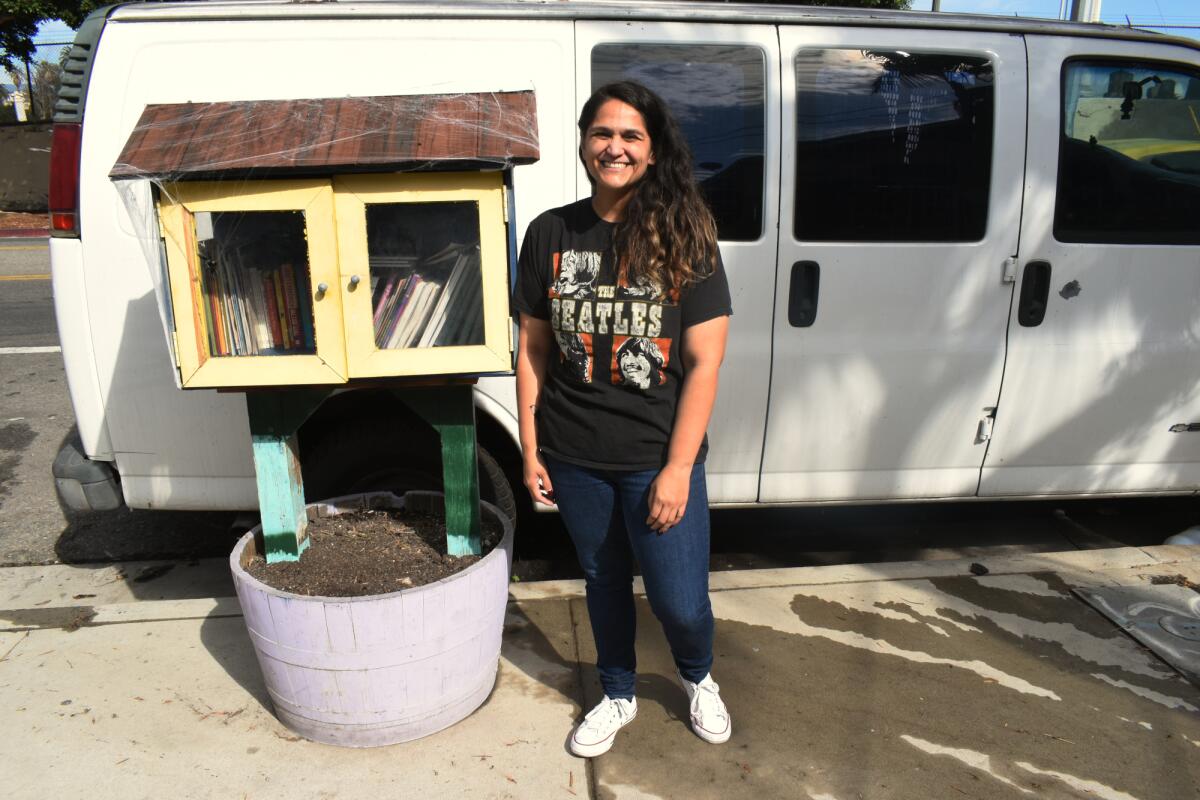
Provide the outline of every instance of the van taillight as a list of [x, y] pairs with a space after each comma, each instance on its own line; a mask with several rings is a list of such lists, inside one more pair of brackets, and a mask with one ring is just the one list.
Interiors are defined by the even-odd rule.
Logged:
[[79, 237], [78, 210], [81, 131], [81, 123], [58, 123], [53, 126], [50, 166], [49, 191], [49, 207], [51, 235], [61, 237]]

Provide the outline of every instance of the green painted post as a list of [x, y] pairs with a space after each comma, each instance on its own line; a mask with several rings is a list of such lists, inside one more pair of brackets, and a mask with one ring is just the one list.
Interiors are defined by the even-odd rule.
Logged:
[[481, 555], [479, 492], [473, 395], [472, 385], [448, 385], [440, 387], [404, 390], [401, 395], [439, 434], [441, 441], [448, 555]]
[[297, 438], [294, 434], [289, 436], [267, 435], [252, 435], [252, 442], [265, 555], [267, 562], [297, 561], [309, 544], [302, 481], [297, 453]]
[[264, 555], [268, 563], [298, 560], [309, 543], [306, 531], [307, 521], [296, 431], [329, 393], [325, 390], [298, 389], [246, 393], [263, 536]]

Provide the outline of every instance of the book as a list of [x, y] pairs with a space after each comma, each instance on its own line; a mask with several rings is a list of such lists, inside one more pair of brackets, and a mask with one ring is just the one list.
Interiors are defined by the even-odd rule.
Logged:
[[283, 349], [283, 336], [273, 279], [270, 274], [264, 274], [262, 279], [264, 296], [266, 308], [266, 317], [271, 330], [272, 348]]
[[294, 349], [303, 349], [305, 345], [304, 329], [301, 322], [300, 301], [297, 287], [295, 271], [290, 263], [286, 263], [280, 266], [280, 275], [287, 307], [288, 321], [292, 339], [291, 344]]
[[269, 350], [274, 346], [272, 336], [271, 329], [267, 315], [267, 309], [263, 287], [262, 269], [252, 268], [247, 273], [247, 280], [254, 325], [254, 336], [258, 353]]
[[433, 346], [435, 340], [445, 327], [449, 310], [456, 292], [461, 284], [465, 261], [461, 251], [457, 256], [449, 277], [446, 281], [439, 297], [438, 301], [431, 314], [430, 321], [417, 344], [420, 348]]
[[390, 313], [389, 322], [383, 339], [385, 348], [392, 348], [396, 346], [396, 334], [412, 301], [422, 282], [421, 275], [413, 274], [406, 281], [403, 293], [398, 298], [393, 309]]
[[281, 336], [278, 344], [281, 349], [290, 349], [292, 345], [292, 336], [289, 326], [287, 308], [283, 290], [281, 277], [278, 270], [273, 270], [271, 274], [272, 289], [275, 295], [277, 312], [280, 324]]

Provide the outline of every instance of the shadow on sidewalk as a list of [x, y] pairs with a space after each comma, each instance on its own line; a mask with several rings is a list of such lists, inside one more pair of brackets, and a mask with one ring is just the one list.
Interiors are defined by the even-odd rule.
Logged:
[[234, 617], [213, 613], [202, 622], [199, 633], [200, 642], [220, 667], [267, 711], [273, 713], [273, 705], [263, 679], [261, 669], [241, 615]]

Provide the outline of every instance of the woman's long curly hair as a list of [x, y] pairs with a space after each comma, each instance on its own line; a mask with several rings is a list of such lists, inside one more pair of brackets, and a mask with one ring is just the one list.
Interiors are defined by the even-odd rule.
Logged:
[[[664, 289], [681, 288], [705, 277], [713, 270], [717, 256], [717, 235], [715, 221], [694, 180], [691, 152], [679, 126], [663, 99], [641, 84], [629, 80], [607, 84], [597, 89], [583, 106], [578, 125], [583, 143], [600, 106], [611, 98], [626, 103], [640, 113], [645, 123], [655, 161], [637, 184], [625, 210], [625, 215], [614, 231], [614, 246], [617, 264], [630, 285], [655, 285]], [[580, 157], [587, 168], [581, 147]], [[588, 172], [589, 181], [596, 182]]]

